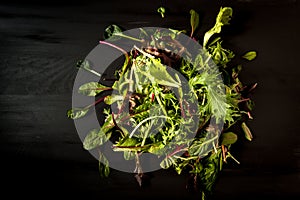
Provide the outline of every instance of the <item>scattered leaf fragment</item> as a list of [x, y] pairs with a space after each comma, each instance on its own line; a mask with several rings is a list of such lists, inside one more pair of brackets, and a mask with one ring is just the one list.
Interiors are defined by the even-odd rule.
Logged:
[[166, 10], [164, 7], [159, 7], [157, 10], [158, 13], [160, 13], [162, 18], [164, 18], [164, 17]]
[[253, 137], [250, 130], [244, 121], [241, 125], [243, 131], [244, 131], [246, 139], [250, 141], [252, 141]]
[[250, 51], [248, 52], [242, 56], [245, 60], [246, 59], [250, 61], [256, 58], [257, 54], [255, 51]]

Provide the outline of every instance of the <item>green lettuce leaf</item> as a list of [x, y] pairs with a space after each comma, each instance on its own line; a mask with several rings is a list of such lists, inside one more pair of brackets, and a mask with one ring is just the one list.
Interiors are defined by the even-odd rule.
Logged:
[[203, 43], [203, 48], [205, 48], [209, 40], [214, 34], [222, 32], [221, 31], [221, 27], [224, 25], [228, 25], [233, 13], [232, 8], [228, 7], [224, 7], [224, 8], [221, 7], [216, 19], [216, 22], [213, 28], [210, 29], [210, 30], [205, 33]]

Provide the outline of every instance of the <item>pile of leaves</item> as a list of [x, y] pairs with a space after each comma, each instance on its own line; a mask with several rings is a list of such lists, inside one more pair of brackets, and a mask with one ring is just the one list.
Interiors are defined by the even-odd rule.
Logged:
[[[252, 140], [252, 134], [246, 124], [247, 120], [252, 119], [251, 112], [254, 104], [250, 97], [251, 92], [257, 84], [245, 85], [239, 80], [239, 74], [242, 69], [241, 65], [233, 65], [231, 61], [235, 56], [234, 52], [224, 48], [219, 34], [224, 25], [228, 25], [232, 15], [232, 7], [222, 7], [217, 15], [215, 25], [205, 33], [203, 39], [193, 37], [199, 23], [199, 14], [193, 10], [189, 11], [191, 15], [189, 37], [201, 44], [206, 53], [201, 53], [193, 60], [182, 59], [182, 54], [189, 55], [177, 39], [182, 31], [171, 29], [173, 35], [167, 35], [159, 30], [149, 34], [141, 29], [142, 36], [141, 45], [132, 47], [131, 51], [127, 52], [106, 41], [99, 42], [104, 45], [108, 45], [122, 51], [125, 57], [124, 64], [115, 73], [116, 80], [111, 87], [97, 82], [86, 83], [79, 87], [78, 92], [84, 95], [91, 96], [101, 95], [105, 91], [110, 90], [114, 92], [100, 98], [92, 105], [81, 108], [70, 109], [67, 113], [68, 117], [74, 119], [84, 117], [95, 104], [102, 103], [110, 106], [101, 113], [105, 119], [100, 129], [92, 129], [85, 137], [83, 145], [86, 150], [92, 150], [103, 145], [109, 140], [114, 142], [112, 149], [117, 152], [123, 152], [125, 160], [136, 160], [136, 175], [138, 182], [142, 184], [143, 171], [139, 158], [142, 154], [149, 153], [161, 158], [160, 166], [165, 169], [174, 168], [179, 175], [186, 171], [192, 178], [194, 187], [201, 192], [203, 200], [211, 194], [215, 183], [224, 163], [230, 158], [237, 162], [230, 152], [230, 148], [238, 139], [239, 134], [232, 132], [231, 127], [235, 125], [240, 126], [247, 140]], [[106, 38], [130, 37], [123, 34], [121, 28], [116, 25], [111, 25], [104, 30]], [[99, 150], [99, 169], [102, 176], [108, 176], [110, 168], [108, 159]], [[97, 75], [97, 72], [90, 69], [88, 61], [79, 62], [80, 67]], [[250, 51], [242, 57], [250, 61], [256, 57], [256, 52]], [[206, 58], [212, 59], [217, 68], [212, 67]], [[170, 46], [178, 50], [175, 54], [168, 50]], [[223, 122], [221, 130], [214, 125]], [[184, 85], [189, 88], [188, 92], [184, 89]], [[179, 75], [185, 77], [185, 83]], [[174, 69], [177, 73], [173, 73], [170, 68]]]

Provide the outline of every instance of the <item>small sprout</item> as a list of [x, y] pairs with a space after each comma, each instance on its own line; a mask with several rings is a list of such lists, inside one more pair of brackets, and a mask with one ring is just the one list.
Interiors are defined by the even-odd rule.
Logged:
[[234, 158], [230, 152], [227, 152], [227, 157], [229, 157], [234, 160], [237, 164], [241, 164], [240, 163], [235, 157]]
[[241, 125], [243, 131], [244, 131], [246, 139], [250, 141], [252, 141], [253, 137], [251, 132], [249, 128], [248, 127], [244, 121]]
[[164, 18], [164, 17], [166, 10], [164, 7], [159, 7], [157, 10], [158, 13], [160, 13], [162, 18]]

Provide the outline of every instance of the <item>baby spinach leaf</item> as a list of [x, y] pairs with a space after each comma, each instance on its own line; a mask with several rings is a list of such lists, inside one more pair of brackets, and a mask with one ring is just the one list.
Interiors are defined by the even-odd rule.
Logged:
[[256, 58], [257, 54], [255, 51], [250, 51], [248, 52], [242, 56], [245, 60], [246, 59], [250, 61]]
[[89, 82], [84, 84], [79, 87], [79, 91], [77, 91], [81, 94], [88, 96], [95, 96], [103, 91], [108, 90], [112, 89], [111, 88], [103, 85], [99, 83], [95, 82]]
[[93, 129], [88, 133], [83, 142], [83, 146], [86, 150], [90, 150], [95, 148], [101, 145], [107, 141], [110, 137], [112, 132], [106, 133], [100, 128], [101, 129]]
[[221, 144], [223, 145], [227, 145], [234, 144], [237, 140], [238, 139], [237, 135], [232, 132], [225, 132], [227, 133], [222, 133], [219, 140], [220, 140]]
[[199, 15], [195, 10], [191, 9], [190, 12], [191, 15], [190, 22], [192, 30], [191, 31], [191, 37], [193, 36], [194, 32], [198, 26], [199, 24]]

